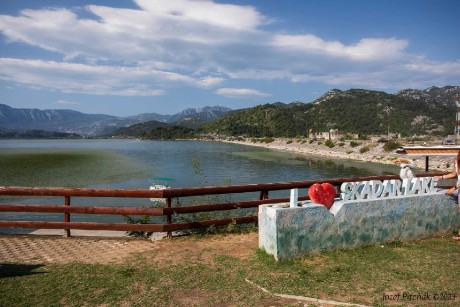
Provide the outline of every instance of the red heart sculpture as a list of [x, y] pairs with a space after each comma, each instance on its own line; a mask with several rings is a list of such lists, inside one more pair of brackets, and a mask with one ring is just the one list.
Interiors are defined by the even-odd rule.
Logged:
[[309, 189], [308, 194], [311, 200], [315, 203], [321, 204], [323, 205], [328, 209], [330, 209], [334, 201], [335, 195], [335, 190], [333, 185], [329, 183], [322, 183], [324, 184], [314, 183]]

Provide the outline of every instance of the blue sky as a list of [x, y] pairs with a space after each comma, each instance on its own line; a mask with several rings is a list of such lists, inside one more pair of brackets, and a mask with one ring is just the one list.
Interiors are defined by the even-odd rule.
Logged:
[[0, 1], [0, 102], [17, 108], [72, 109], [87, 113], [99, 113], [124, 116], [146, 113], [174, 114], [187, 108], [220, 105], [235, 109], [280, 101], [286, 103], [294, 101], [310, 102], [331, 89], [365, 88], [393, 93], [405, 88], [424, 89], [431, 86], [460, 85], [460, 1], [454, 0], [229, 0], [222, 1], [200, 0], [138, 0], [132, 1], [70, 0]]

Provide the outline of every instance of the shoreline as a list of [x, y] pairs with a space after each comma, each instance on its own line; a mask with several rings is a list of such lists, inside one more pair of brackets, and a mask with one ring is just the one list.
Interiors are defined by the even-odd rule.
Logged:
[[[278, 138], [269, 143], [255, 142], [248, 140], [227, 140], [223, 139], [218, 141], [224, 142], [270, 149], [304, 155], [309, 155], [321, 157], [327, 157], [335, 159], [348, 160], [385, 164], [397, 165], [401, 163], [407, 163], [407, 160], [415, 160], [417, 165], [416, 169], [418, 173], [425, 170], [425, 156], [417, 156], [405, 154], [399, 154], [394, 151], [386, 152], [383, 148], [384, 144], [367, 141], [357, 141], [360, 145], [352, 147], [349, 141], [340, 142], [334, 141], [335, 146], [330, 148], [325, 145], [323, 140], [315, 141], [311, 143], [298, 140]], [[451, 172], [455, 156], [429, 156], [429, 171]], [[361, 153], [360, 150], [364, 147], [369, 147], [368, 151]], [[336, 145], [340, 143], [344, 145]]]

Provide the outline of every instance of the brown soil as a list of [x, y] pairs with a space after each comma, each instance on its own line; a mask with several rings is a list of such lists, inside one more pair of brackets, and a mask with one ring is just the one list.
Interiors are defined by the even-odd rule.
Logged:
[[258, 233], [254, 232], [246, 234], [218, 235], [207, 236], [203, 238], [195, 237], [180, 237], [171, 239], [167, 239], [155, 242], [153, 252], [148, 252], [142, 253], [145, 258], [150, 258], [160, 266], [162, 265], [161, 261], [165, 260], [164, 265], [174, 265], [186, 262], [191, 264], [198, 263], [203, 263], [212, 264], [212, 259], [217, 256], [228, 256], [242, 259], [246, 259], [253, 255], [258, 246]]
[[223, 235], [219, 235], [202, 238], [190, 237], [183, 237], [153, 241], [143, 239], [121, 238], [72, 238], [41, 236], [0, 236], [0, 263], [45, 264], [49, 263], [60, 264], [65, 264], [73, 262], [105, 264], [126, 262], [133, 257], [139, 254], [158, 263], [178, 264], [186, 260], [190, 262], [203, 262], [210, 263], [213, 257], [223, 255], [246, 259], [253, 254], [258, 245], [258, 233]]

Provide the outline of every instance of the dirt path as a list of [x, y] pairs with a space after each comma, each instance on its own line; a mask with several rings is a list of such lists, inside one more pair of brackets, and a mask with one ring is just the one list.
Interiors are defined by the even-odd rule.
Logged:
[[190, 262], [210, 262], [214, 256], [225, 255], [241, 258], [248, 258], [258, 246], [258, 237], [256, 233], [221, 236], [217, 235], [204, 238], [188, 237], [177, 238], [154, 241], [126, 238], [85, 238], [75, 237], [71, 238], [40, 236], [0, 236], [0, 263], [45, 264], [65, 264], [73, 262], [106, 264], [113, 263], [124, 263], [132, 257], [142, 253], [144, 257], [151, 258], [160, 263], [164, 260], [168, 263], [179, 263], [186, 259]]

